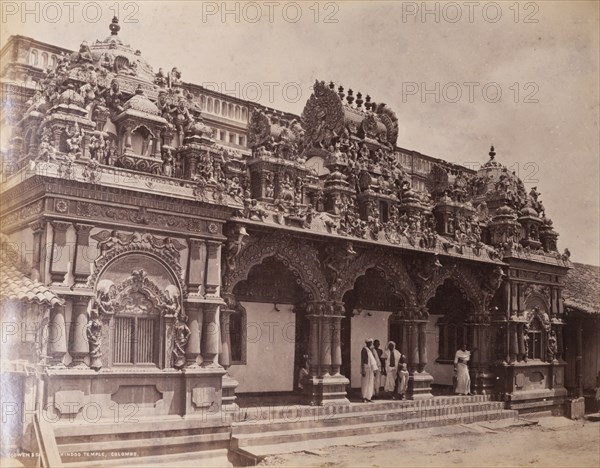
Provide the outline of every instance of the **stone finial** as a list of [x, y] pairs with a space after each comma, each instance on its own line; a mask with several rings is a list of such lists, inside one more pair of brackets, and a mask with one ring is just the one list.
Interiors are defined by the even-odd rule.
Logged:
[[119, 24], [119, 20], [118, 17], [114, 16], [110, 25], [109, 26], [110, 32], [111, 30], [111, 35], [117, 36], [121, 28]]
[[347, 102], [351, 105], [355, 99], [353, 95], [353, 91], [354, 90], [350, 89], [348, 90], [348, 94], [346, 98]]
[[493, 144], [490, 149], [489, 155], [491, 160], [495, 160], [494, 159], [496, 155], [496, 154]]
[[363, 101], [362, 97], [362, 93], [360, 92], [358, 92], [356, 96], [356, 102], [357, 108], [361, 108], [364, 101]]
[[338, 88], [338, 94], [341, 100], [343, 100], [345, 95], [344, 92], [344, 87], [340, 85]]

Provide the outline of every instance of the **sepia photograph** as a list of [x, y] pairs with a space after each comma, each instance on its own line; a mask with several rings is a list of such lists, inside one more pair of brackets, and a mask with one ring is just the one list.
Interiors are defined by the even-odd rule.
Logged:
[[403, 467], [600, 467], [600, 0], [404, 1], [400, 0], [272, 1], [133, 0], [0, 1], [0, 467]]

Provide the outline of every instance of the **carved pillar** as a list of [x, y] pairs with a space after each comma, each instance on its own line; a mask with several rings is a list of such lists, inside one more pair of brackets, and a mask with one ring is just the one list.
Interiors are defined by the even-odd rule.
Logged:
[[218, 354], [219, 342], [218, 325], [216, 321], [216, 316], [218, 308], [218, 305], [214, 304], [205, 304], [203, 311], [202, 342], [201, 340], [202, 367], [219, 367], [217, 363], [215, 363], [215, 358]]
[[416, 322], [408, 322], [409, 344], [409, 352], [408, 356], [411, 370], [412, 371], [418, 370], [419, 354], [418, 331], [418, 326]]
[[512, 363], [516, 362], [519, 352], [518, 329], [518, 323], [514, 322], [508, 322], [509, 343], [509, 347], [510, 361]]
[[124, 147], [125, 151], [123, 152], [131, 152], [132, 150], [132, 129], [130, 126], [126, 126], [124, 132]]
[[319, 365], [319, 315], [308, 315], [307, 317], [310, 323], [309, 346], [309, 353], [310, 367], [309, 371], [311, 377], [315, 377], [318, 375], [320, 366]]
[[161, 139], [160, 132], [159, 130], [155, 130], [156, 136], [154, 139], [154, 141], [153, 156], [158, 159], [162, 158], [161, 157]]
[[72, 224], [68, 222], [52, 221], [53, 231], [53, 245], [51, 265], [50, 271], [51, 279], [54, 284], [62, 284], [65, 280], [70, 260], [70, 253], [66, 243], [67, 230]]
[[403, 325], [405, 336], [404, 341], [407, 342], [406, 348], [410, 375], [408, 391], [408, 398], [416, 400], [432, 398], [431, 385], [433, 378], [425, 369], [427, 361], [426, 342], [426, 334], [425, 332], [426, 322], [421, 320], [406, 320]]
[[555, 331], [556, 329], [556, 335], [558, 352], [556, 358], [560, 361], [558, 362], [564, 361], [564, 351], [563, 330], [563, 324], [556, 326]]
[[341, 324], [343, 305], [334, 305], [329, 302], [316, 302], [308, 305], [306, 316], [310, 323], [309, 348], [310, 363], [309, 376], [302, 382], [305, 394], [308, 398], [311, 405], [336, 404], [349, 404], [346, 395], [346, 387], [349, 383], [348, 379], [340, 373], [341, 363]]
[[575, 365], [576, 373], [577, 393], [577, 397], [581, 398], [584, 396], [583, 381], [583, 328], [581, 319], [577, 319], [576, 324], [576, 354]]
[[36, 269], [40, 276], [43, 270], [42, 263], [42, 255], [45, 255], [45, 246], [43, 242], [45, 230], [45, 222], [41, 221], [39, 222], [31, 223], [30, 227], [33, 232], [33, 249], [32, 268]]
[[186, 347], [186, 351], [185, 355], [186, 359], [186, 367], [198, 367], [198, 358], [201, 354], [200, 339], [200, 335], [202, 327], [202, 312], [198, 304], [187, 304], [188, 325], [190, 334]]
[[321, 319], [321, 337], [320, 360], [321, 376], [325, 376], [329, 375], [331, 368], [332, 357], [331, 348], [332, 341], [331, 324], [331, 316], [322, 316]]
[[220, 285], [220, 280], [221, 274], [220, 270], [221, 262], [221, 242], [217, 241], [209, 241], [206, 242], [207, 248], [207, 264], [206, 287], [206, 296], [216, 296], [218, 293], [218, 289]]
[[518, 348], [518, 354], [517, 359], [520, 360], [527, 360], [527, 355], [525, 347], [525, 341], [524, 326], [521, 322], [517, 326]]
[[189, 294], [197, 294], [202, 295], [204, 286], [206, 266], [206, 246], [204, 240], [200, 239], [192, 238], [189, 241], [188, 277], [188, 288]]
[[64, 306], [55, 306], [52, 310], [48, 333], [48, 348], [49, 364], [54, 367], [64, 367], [63, 359], [67, 351], [66, 325], [65, 318], [65, 311]]
[[419, 322], [417, 326], [418, 328], [418, 371], [423, 372], [426, 366], [428, 358], [427, 358], [426, 335], [426, 322]]
[[91, 229], [95, 226], [86, 224], [75, 224], [77, 245], [75, 255], [74, 279], [76, 284], [80, 284], [86, 282], [91, 272], [90, 268], [90, 264], [93, 260], [93, 259], [88, 251], [89, 247], [89, 236]]
[[85, 296], [78, 296], [73, 298], [72, 321], [72, 326], [70, 336], [70, 340], [69, 353], [73, 359], [70, 367], [87, 367], [84, 362], [85, 357], [89, 354], [89, 345], [86, 334], [86, 326], [88, 321], [87, 312], [89, 297]]
[[331, 375], [340, 375], [340, 371], [342, 362], [341, 343], [341, 322], [344, 316], [340, 315], [332, 316], [332, 350], [331, 371]]
[[230, 322], [230, 316], [233, 311], [222, 307], [219, 312], [220, 326], [221, 350], [219, 354], [219, 363], [223, 368], [227, 369], [231, 366], [230, 343], [230, 330], [229, 326]]

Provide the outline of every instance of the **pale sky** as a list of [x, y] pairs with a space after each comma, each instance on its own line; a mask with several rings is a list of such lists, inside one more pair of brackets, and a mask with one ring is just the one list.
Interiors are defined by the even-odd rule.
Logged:
[[[300, 114], [315, 80], [334, 81], [392, 107], [399, 118], [399, 146], [461, 164], [485, 164], [490, 144], [495, 144], [498, 160], [519, 173], [528, 189], [537, 186], [547, 211], [560, 235], [559, 250], [569, 247], [574, 261], [599, 265], [600, 155], [599, 118], [599, 1], [504, 2], [425, 2], [429, 13], [423, 15], [424, 2], [251, 2], [128, 2], [120, 3], [121, 39], [139, 49], [154, 69], [179, 67], [185, 81], [203, 84], [265, 105]], [[2, 45], [10, 34], [20, 34], [76, 50], [81, 41], [107, 37], [116, 2], [75, 2], [70, 13], [66, 2], [29, 2], [30, 13], [23, 17], [22, 2], [2, 2]]]

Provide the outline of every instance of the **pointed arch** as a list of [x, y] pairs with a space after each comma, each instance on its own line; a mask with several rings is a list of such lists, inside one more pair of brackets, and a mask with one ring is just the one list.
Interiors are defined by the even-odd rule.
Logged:
[[481, 281], [476, 275], [466, 268], [455, 265], [448, 268], [443, 268], [434, 275], [433, 278], [425, 283], [420, 294], [419, 302], [425, 307], [430, 299], [435, 296], [437, 289], [448, 279], [452, 280], [474, 306], [476, 315], [484, 314], [486, 301], [480, 286]]
[[223, 277], [223, 294], [227, 295], [232, 293], [234, 286], [240, 281], [247, 279], [252, 267], [260, 264], [268, 257], [274, 257], [279, 260], [296, 275], [301, 279], [301, 285], [306, 291], [311, 301], [322, 301], [328, 299], [328, 291], [326, 279], [320, 267], [317, 248], [307, 242], [299, 241], [288, 235], [271, 234], [263, 236], [255, 235], [244, 247], [233, 263], [233, 268], [228, 268]]
[[400, 257], [396, 256], [386, 255], [382, 252], [371, 252], [365, 251], [353, 262], [345, 273], [339, 286], [332, 299], [335, 301], [341, 301], [345, 293], [352, 289], [357, 279], [361, 276], [365, 275], [368, 269], [376, 269], [383, 273], [384, 277], [393, 287], [393, 293], [403, 296], [406, 300], [408, 308], [417, 306], [417, 291], [414, 283], [408, 273], [405, 266]]

